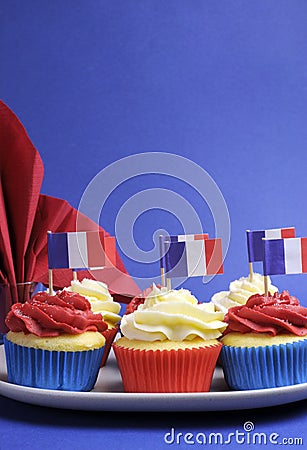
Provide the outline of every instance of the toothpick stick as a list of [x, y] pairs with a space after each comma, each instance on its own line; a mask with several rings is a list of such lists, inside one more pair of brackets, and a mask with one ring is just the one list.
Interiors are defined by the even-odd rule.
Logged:
[[264, 276], [264, 284], [265, 294], [267, 297], [268, 293], [268, 276]]
[[[253, 281], [253, 266], [252, 262], [249, 262], [249, 280], [252, 281]], [[248, 250], [248, 254], [250, 254], [250, 249], [249, 236], [250, 230], [246, 230], [247, 244]]]
[[77, 271], [75, 270], [73, 270], [73, 280], [76, 281], [78, 280], [77, 275]]
[[165, 271], [164, 267], [161, 267], [161, 283], [162, 287], [165, 287], [166, 286]]
[[53, 295], [53, 274], [52, 269], [49, 269], [49, 295]]
[[171, 290], [171, 278], [167, 278], [167, 290]]
[[[264, 286], [265, 294], [267, 297], [268, 293], [268, 288], [269, 280], [268, 275], [264, 275]], [[264, 248], [263, 263], [263, 271], [266, 272], [265, 267], [266, 256], [265, 253], [265, 247], [266, 249], [265, 242], [263, 242], [267, 240], [266, 238], [262, 238]]]
[[253, 263], [251, 262], [249, 262], [249, 278], [252, 283], [253, 280]]

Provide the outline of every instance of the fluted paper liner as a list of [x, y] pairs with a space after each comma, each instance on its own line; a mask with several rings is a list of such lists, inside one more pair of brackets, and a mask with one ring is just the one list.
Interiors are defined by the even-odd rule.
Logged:
[[262, 347], [234, 347], [224, 345], [221, 352], [221, 358], [225, 379], [229, 387], [236, 390], [243, 390], [269, 388], [279, 387], [307, 382], [307, 339], [298, 342]]
[[115, 342], [113, 347], [120, 371], [124, 388], [126, 392], [202, 392], [209, 391], [217, 359], [222, 346], [221, 342], [215, 345], [195, 348], [190, 348], [174, 350], [142, 350], [122, 347]]
[[88, 391], [93, 388], [97, 378], [100, 365], [104, 350], [104, 347], [92, 350], [71, 352], [42, 350], [18, 345], [9, 341], [4, 335], [4, 342], [6, 358], [8, 381], [15, 384], [37, 388], [61, 390], [76, 391]]
[[112, 346], [112, 344], [119, 329], [119, 327], [117, 324], [115, 327], [107, 329], [106, 331], [102, 332], [102, 334], [105, 338], [106, 339], [104, 352], [102, 357], [102, 361], [101, 362], [100, 367], [103, 367], [106, 363], [108, 357]]

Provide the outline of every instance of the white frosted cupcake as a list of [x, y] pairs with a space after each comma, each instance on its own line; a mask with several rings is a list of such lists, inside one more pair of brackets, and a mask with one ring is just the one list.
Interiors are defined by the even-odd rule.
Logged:
[[124, 387], [127, 392], [192, 392], [209, 391], [213, 373], [222, 345], [218, 340], [226, 326], [222, 321], [224, 314], [214, 311], [213, 305], [208, 303], [198, 303], [197, 299], [188, 291], [184, 289], [169, 291], [165, 288], [159, 289], [154, 286], [151, 294], [147, 296], [144, 303], [139, 305], [135, 311], [122, 317], [121, 330], [123, 337], [114, 342], [113, 347], [120, 370]]

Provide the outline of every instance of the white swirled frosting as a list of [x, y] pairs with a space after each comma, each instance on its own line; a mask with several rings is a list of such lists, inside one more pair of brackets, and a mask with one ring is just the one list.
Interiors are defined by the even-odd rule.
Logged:
[[214, 339], [220, 337], [226, 325], [223, 321], [223, 314], [214, 311], [214, 305], [207, 303], [198, 303], [197, 299], [187, 289], [171, 290], [167, 290], [167, 288], [158, 288], [154, 285], [151, 293], [146, 298], [144, 304], [141, 304], [133, 313], [122, 316], [121, 329], [123, 335], [129, 339], [133, 340], [152, 341], [162, 341], [166, 340], [177, 341], [190, 340], [199, 337], [205, 340]]
[[[257, 293], [262, 294], [264, 291], [264, 276], [258, 273], [253, 273], [252, 281], [249, 276], [247, 277], [242, 277], [237, 280], [232, 281], [229, 286], [229, 291], [222, 291], [217, 293], [212, 296], [211, 301], [215, 306], [215, 309], [222, 312], [226, 314], [229, 308], [236, 306], [239, 306], [246, 303], [249, 297]], [[269, 276], [268, 279], [268, 291], [272, 293], [278, 291], [278, 288], [272, 285]]]
[[119, 303], [113, 301], [113, 298], [109, 292], [107, 285], [103, 282], [85, 278], [81, 282], [77, 280], [71, 281], [71, 286], [66, 289], [72, 292], [78, 293], [86, 298], [90, 302], [92, 311], [95, 313], [100, 313], [105, 321], [110, 324], [115, 324], [119, 322], [121, 318], [119, 312], [121, 307]]

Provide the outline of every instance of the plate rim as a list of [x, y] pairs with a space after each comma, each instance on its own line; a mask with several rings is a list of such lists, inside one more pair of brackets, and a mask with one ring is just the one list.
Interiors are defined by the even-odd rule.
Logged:
[[[185, 411], [222, 411], [252, 409], [281, 405], [307, 399], [307, 383], [298, 384], [280, 387], [252, 390], [237, 391], [233, 390], [186, 393], [131, 393], [111, 391], [98, 391], [94, 390], [87, 392], [66, 391], [43, 389], [18, 385], [10, 383], [6, 380], [6, 370], [4, 350], [2, 345], [0, 351], [0, 357], [4, 363], [0, 376], [0, 394], [8, 398], [26, 403], [35, 405], [62, 409], [106, 411], [150, 411], [154, 412]], [[118, 366], [110, 364], [108, 367], [111, 373], [116, 371], [118, 376]], [[109, 356], [111, 362], [116, 359], [112, 351]]]

